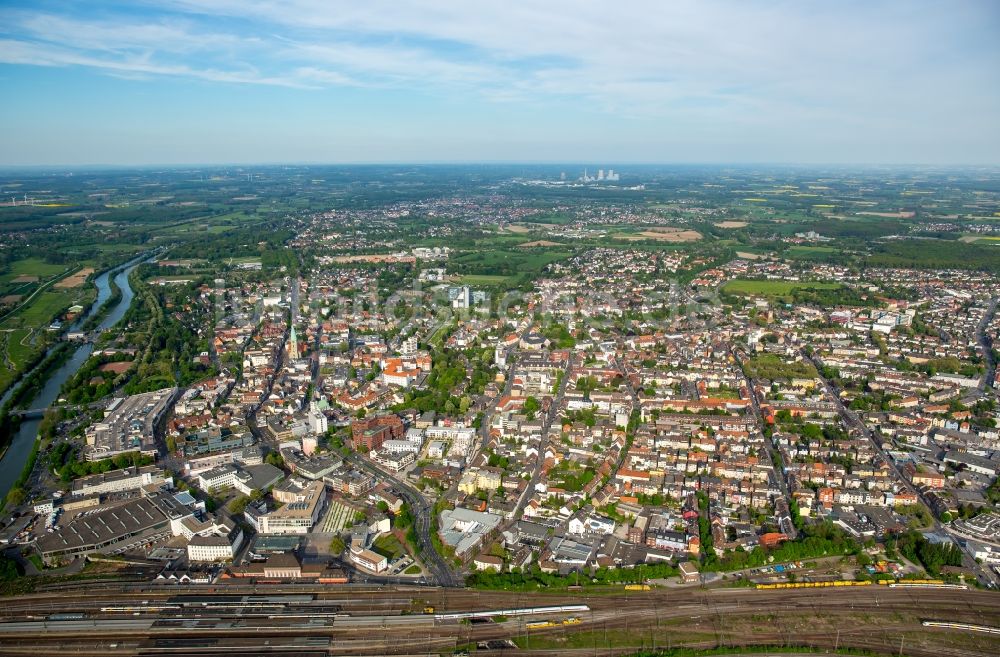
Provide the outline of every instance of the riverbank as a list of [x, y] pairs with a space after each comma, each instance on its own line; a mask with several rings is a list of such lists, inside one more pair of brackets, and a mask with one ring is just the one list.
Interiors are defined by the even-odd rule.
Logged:
[[[7, 399], [0, 420], [5, 417], [8, 432], [5, 451], [0, 459], [0, 496], [4, 497], [21, 480], [33, 452], [37, 453], [37, 434], [42, 418], [18, 418], [10, 413], [15, 404], [25, 408], [46, 409], [58, 399], [64, 383], [86, 362], [93, 350], [94, 345], [64, 342], [51, 348], [44, 358], [21, 384]], [[146, 253], [117, 267], [107, 270], [95, 279], [98, 295], [89, 312], [74, 324], [74, 330], [89, 323], [96, 318], [94, 330], [102, 331], [112, 327], [121, 320], [133, 300], [133, 292], [129, 282], [129, 274], [142, 262], [150, 257], [151, 253]], [[23, 387], [36, 380], [42, 385]], [[113, 296], [118, 297], [117, 303], [109, 303]]]

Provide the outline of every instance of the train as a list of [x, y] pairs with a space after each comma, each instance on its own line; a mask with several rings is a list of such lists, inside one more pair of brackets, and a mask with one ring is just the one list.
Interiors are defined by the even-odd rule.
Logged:
[[926, 627], [938, 627], [968, 631], [980, 632], [997, 635], [1000, 635], [1000, 628], [988, 626], [943, 621], [923, 620], [922, 625]]
[[115, 606], [109, 606], [101, 607], [100, 610], [103, 613], [146, 613], [153, 612], [157, 613], [165, 611], [181, 611], [180, 605], [168, 605], [152, 604], [150, 605], [124, 606], [123, 605]]
[[529, 622], [525, 624], [525, 629], [542, 629], [546, 628], [555, 627], [560, 624], [555, 621], [548, 620], [550, 621], [541, 621]]
[[[805, 582], [789, 582], [766, 584], [757, 584], [755, 588], [761, 590], [784, 589], [817, 588], [855, 586], [871, 586], [873, 582], [865, 580], [835, 580], [833, 581]], [[923, 588], [946, 589], [968, 589], [968, 585], [952, 584], [947, 584], [940, 580], [879, 580], [878, 584], [893, 588]]]
[[583, 622], [579, 617], [570, 617], [560, 621], [550, 620], [529, 622], [525, 624], [526, 629], [541, 629], [562, 626], [574, 625]]
[[85, 613], [73, 612], [71, 613], [57, 613], [48, 616], [46, 620], [51, 621], [73, 621], [85, 619]]
[[531, 607], [468, 612], [442, 613], [433, 615], [435, 620], [457, 620], [479, 618], [491, 618], [497, 616], [515, 616], [553, 614], [568, 612], [580, 612], [591, 611], [588, 605], [563, 605], [561, 606]]
[[768, 584], [757, 584], [755, 588], [759, 590], [786, 589], [813, 588], [839, 587], [852, 586], [869, 586], [873, 582], [862, 580], [836, 580], [832, 581], [806, 582], [788, 582]]

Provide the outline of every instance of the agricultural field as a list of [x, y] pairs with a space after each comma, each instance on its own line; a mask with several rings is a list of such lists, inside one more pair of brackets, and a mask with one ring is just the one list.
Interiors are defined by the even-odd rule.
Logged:
[[463, 276], [485, 276], [509, 278], [508, 284], [524, 281], [541, 272], [547, 265], [570, 257], [573, 252], [540, 247], [529, 250], [519, 250], [515, 251], [502, 249], [470, 252], [466, 252], [453, 256], [448, 263], [449, 272]]
[[56, 289], [69, 289], [83, 286], [89, 276], [94, 273], [95, 270], [91, 267], [84, 267], [78, 271], [56, 282], [53, 286]]
[[633, 231], [624, 231], [612, 233], [610, 237], [614, 239], [619, 239], [631, 241], [648, 240], [652, 240], [675, 243], [682, 243], [698, 241], [702, 239], [703, 235], [697, 231], [693, 230], [674, 227], [653, 227], [651, 228], [637, 229]]
[[827, 246], [792, 246], [784, 253], [787, 257], [806, 260], [825, 260], [840, 252], [838, 248]]
[[523, 243], [518, 245], [519, 248], [550, 247], [564, 246], [562, 243], [555, 242], [547, 240], [538, 240], [536, 241]]
[[958, 240], [967, 243], [974, 243], [996, 245], [1000, 245], [1000, 237], [985, 235], [974, 234], [970, 235], [964, 235]]
[[[535, 215], [530, 215], [530, 223], [542, 224], [572, 224], [575, 219], [574, 217], [568, 214], [558, 213], [543, 213]], [[529, 222], [520, 222], [523, 223], [529, 223]]]
[[31, 341], [32, 329], [17, 329], [11, 331], [5, 332], [6, 340], [6, 358], [9, 363], [20, 369], [25, 365], [28, 359], [35, 350]]
[[215, 216], [209, 216], [173, 226], [169, 226], [159, 229], [160, 234], [175, 237], [183, 237], [201, 234], [208, 234], [217, 235], [249, 223], [260, 221], [259, 217], [255, 214], [250, 214], [243, 212], [233, 212]]
[[21, 277], [36, 277], [38, 281], [42, 282], [67, 270], [69, 266], [62, 264], [56, 264], [48, 263], [39, 258], [27, 258], [11, 262], [6, 272], [0, 275], [0, 282], [5, 283], [10, 283]]
[[0, 331], [0, 391], [6, 390], [9, 386], [25, 368], [29, 359], [39, 347], [36, 347], [31, 339], [32, 329], [17, 329], [15, 330]]
[[497, 275], [464, 275], [459, 278], [457, 282], [463, 285], [488, 287], [491, 286], [501, 286], [512, 281], [514, 277]]
[[721, 290], [727, 293], [741, 295], [782, 296], [788, 295], [797, 290], [807, 290], [838, 289], [843, 286], [839, 283], [811, 281], [784, 281], [735, 279], [726, 283]]
[[56, 318], [74, 304], [83, 304], [96, 295], [96, 291], [92, 289], [59, 290], [58, 291], [46, 290], [35, 296], [27, 305], [13, 313], [0, 323], [0, 329], [19, 328], [32, 328], [39, 329], [47, 327]]

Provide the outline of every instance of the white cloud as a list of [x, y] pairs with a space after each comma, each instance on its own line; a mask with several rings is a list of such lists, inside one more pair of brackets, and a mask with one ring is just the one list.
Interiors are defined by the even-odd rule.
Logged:
[[[88, 67], [119, 76], [173, 76], [220, 82], [308, 88], [344, 87], [416, 89], [446, 98], [468, 95], [489, 102], [537, 109], [554, 102], [623, 119], [659, 120], [664, 130], [744, 129], [803, 134], [836, 126], [845, 133], [866, 128], [869, 136], [926, 132], [966, 109], [966, 116], [987, 117], [1000, 113], [1000, 47], [994, 37], [1000, 26], [1000, 10], [989, 0], [968, 0], [942, 4], [921, 1], [812, 3], [793, 0], [762, 2], [687, 0], [548, 0], [505, 3], [379, 0], [332, 2], [328, 0], [151, 0], [137, 10], [87, 5], [86, 14], [24, 7], [0, 10], [0, 63]], [[997, 123], [979, 118], [973, 128], [997, 142]]]

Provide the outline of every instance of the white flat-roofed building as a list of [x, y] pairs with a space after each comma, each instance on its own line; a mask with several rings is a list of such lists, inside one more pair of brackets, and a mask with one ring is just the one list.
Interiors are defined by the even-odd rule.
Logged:
[[388, 567], [388, 562], [386, 557], [369, 549], [360, 549], [356, 551], [352, 549], [350, 552], [350, 557], [353, 562], [360, 567], [370, 572], [378, 574], [384, 572]]
[[382, 444], [382, 449], [394, 454], [403, 453], [416, 453], [420, 452], [421, 444], [407, 440], [387, 440]]
[[146, 466], [141, 468], [131, 467], [110, 471], [81, 478], [74, 481], [72, 495], [81, 497], [86, 496], [125, 492], [139, 489], [151, 484], [162, 485], [167, 481], [163, 471], [155, 466]]
[[190, 562], [208, 562], [232, 560], [243, 543], [243, 534], [239, 526], [232, 522], [232, 527], [227, 532], [223, 529], [215, 533], [195, 536], [190, 539], [187, 546], [188, 558]]
[[198, 487], [207, 492], [213, 489], [223, 489], [235, 486], [238, 469], [235, 465], [229, 464], [225, 464], [202, 473], [198, 477]]
[[475, 434], [475, 429], [471, 427], [445, 426], [438, 425], [425, 428], [425, 435], [428, 439], [435, 440], [444, 440], [453, 441], [458, 440], [471, 441]]
[[373, 461], [394, 471], [398, 472], [416, 461], [416, 453], [411, 451], [405, 452], [393, 452], [386, 450], [383, 444], [383, 448], [371, 452], [371, 457]]
[[296, 500], [288, 503], [277, 509], [261, 516], [258, 521], [261, 534], [304, 534], [309, 532], [316, 522], [325, 504], [326, 496], [325, 483], [317, 481], [309, 484], [296, 496]]

